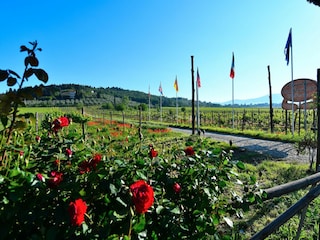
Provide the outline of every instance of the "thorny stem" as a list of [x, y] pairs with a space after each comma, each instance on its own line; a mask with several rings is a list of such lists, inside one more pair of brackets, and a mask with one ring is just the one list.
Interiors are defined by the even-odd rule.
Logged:
[[130, 216], [131, 214], [130, 218], [130, 222], [128, 235], [129, 239], [131, 239], [132, 227], [133, 220], [133, 216], [134, 216], [132, 207], [130, 207]]
[[[17, 99], [14, 101], [12, 117], [12, 120], [9, 127], [7, 141], [6, 139], [6, 144], [9, 144], [12, 134], [18, 111], [18, 104], [19, 106]], [[26, 72], [28, 68], [28, 66], [26, 66], [24, 71], [22, 79], [17, 92], [17, 96], [19, 95], [22, 88], [24, 82], [26, 78], [25, 77]], [[2, 158], [0, 159], [3, 164], [4, 159], [5, 161], [6, 155], [6, 149], [4, 149], [2, 154]]]

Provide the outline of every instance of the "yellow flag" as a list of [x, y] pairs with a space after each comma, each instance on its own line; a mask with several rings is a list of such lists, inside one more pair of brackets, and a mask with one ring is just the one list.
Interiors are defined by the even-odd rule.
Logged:
[[177, 93], [178, 91], [178, 85], [177, 76], [174, 83], [174, 87], [176, 91]]

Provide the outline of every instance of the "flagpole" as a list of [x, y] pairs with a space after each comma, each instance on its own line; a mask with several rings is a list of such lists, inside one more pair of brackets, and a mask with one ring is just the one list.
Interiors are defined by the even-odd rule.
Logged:
[[178, 94], [177, 96], [178, 90], [178, 83], [177, 76], [176, 76], [174, 84], [174, 87], [176, 91], [176, 123], [178, 126]]
[[162, 123], [162, 99], [163, 93], [161, 83], [161, 81], [159, 86], [160, 98], [160, 120]]
[[234, 66], [235, 68], [234, 63], [234, 51], [232, 54], [232, 61], [231, 65], [230, 76], [232, 79], [232, 128], [234, 128], [234, 77], [235, 75]]
[[148, 99], [148, 107], [149, 105], [148, 117], [149, 123], [150, 121], [150, 110], [151, 106], [150, 95], [150, 84], [149, 86]]
[[178, 103], [177, 90], [176, 93], [176, 122], [178, 125]]
[[293, 55], [292, 44], [293, 46], [292, 41], [292, 29], [290, 29], [291, 41], [291, 46], [290, 51], [291, 49], [291, 86], [292, 102], [292, 135], [294, 135], [294, 124], [295, 126], [294, 121], [294, 91], [293, 74]]
[[198, 83], [197, 81], [196, 87], [196, 91], [197, 105], [197, 133], [199, 134], [200, 133], [199, 130], [199, 96], [198, 91], [199, 85], [198, 87]]
[[162, 123], [162, 96], [160, 93], [160, 120]]
[[232, 78], [232, 128], [234, 128], [234, 78]]

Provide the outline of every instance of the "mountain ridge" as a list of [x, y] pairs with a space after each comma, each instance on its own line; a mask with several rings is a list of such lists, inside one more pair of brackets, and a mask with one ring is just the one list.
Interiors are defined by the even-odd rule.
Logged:
[[[268, 104], [269, 104], [269, 95], [265, 95], [260, 97], [247, 99], [236, 99], [234, 100], [234, 104], [243, 105]], [[280, 93], [275, 93], [277, 94], [272, 94], [272, 103], [275, 104], [281, 104], [282, 102], [283, 97], [282, 96]], [[228, 100], [230, 101], [221, 102], [220, 104], [225, 105], [230, 105], [232, 104], [232, 100]]]

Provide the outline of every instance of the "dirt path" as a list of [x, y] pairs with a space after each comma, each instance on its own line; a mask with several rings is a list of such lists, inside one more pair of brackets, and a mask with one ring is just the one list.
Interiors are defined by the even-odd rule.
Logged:
[[[293, 162], [300, 162], [309, 163], [309, 157], [307, 154], [303, 155], [297, 155], [297, 151], [292, 143], [285, 143], [276, 141], [264, 140], [252, 138], [230, 135], [226, 134], [206, 132], [205, 135], [206, 137], [210, 137], [218, 141], [230, 143], [228, 142], [231, 140], [233, 145], [244, 149], [245, 150], [253, 152], [257, 152], [264, 155], [269, 157], [271, 159], [288, 161]], [[181, 132], [191, 134], [191, 130], [185, 129], [172, 128], [173, 131]]]

